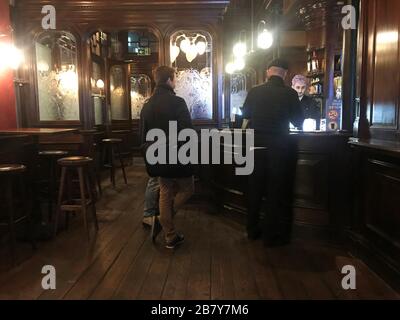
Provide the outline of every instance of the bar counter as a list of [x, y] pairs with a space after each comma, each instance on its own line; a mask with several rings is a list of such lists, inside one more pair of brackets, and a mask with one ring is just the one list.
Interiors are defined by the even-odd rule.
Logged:
[[[351, 135], [346, 133], [314, 132], [310, 133], [302, 132], [292, 132], [290, 136], [293, 143], [298, 145], [298, 155], [295, 188], [294, 210], [295, 214], [294, 232], [297, 236], [316, 238], [335, 242], [341, 240], [343, 227], [349, 225], [352, 208], [351, 184], [352, 180], [351, 159], [351, 150], [348, 143]], [[235, 176], [235, 165], [214, 165], [210, 167], [211, 184], [214, 188], [215, 202], [219, 210], [239, 221], [244, 223], [246, 216], [244, 193], [247, 187], [247, 176]], [[223, 147], [222, 143], [221, 152]]]

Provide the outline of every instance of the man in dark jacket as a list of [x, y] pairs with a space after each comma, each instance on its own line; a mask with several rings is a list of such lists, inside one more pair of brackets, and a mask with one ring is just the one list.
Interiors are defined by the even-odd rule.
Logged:
[[[184, 236], [176, 232], [173, 221], [173, 216], [180, 208], [192, 195], [194, 191], [193, 172], [191, 165], [184, 165], [179, 163], [179, 159], [171, 160], [170, 153], [178, 154], [179, 144], [169, 140], [171, 125], [177, 128], [177, 133], [185, 129], [193, 128], [190, 115], [185, 100], [176, 96], [174, 90], [176, 83], [175, 69], [165, 66], [160, 66], [155, 72], [156, 87], [152, 96], [145, 104], [142, 110], [141, 115], [142, 142], [146, 151], [153, 143], [146, 141], [147, 134], [152, 130], [161, 130], [165, 135], [166, 139], [165, 144], [165, 148], [160, 148], [159, 151], [165, 150], [165, 159], [168, 159], [166, 163], [154, 163], [148, 159], [147, 152], [145, 157], [148, 174], [152, 177], [159, 177], [160, 191], [159, 209], [160, 213], [160, 222], [165, 235], [166, 247], [172, 249], [184, 241]], [[159, 233], [156, 225], [155, 237]], [[171, 132], [172, 135], [177, 134]]]
[[[248, 216], [247, 230], [249, 239], [256, 239], [263, 234], [265, 245], [270, 246], [283, 245], [289, 242], [291, 229], [292, 218], [291, 213], [293, 180], [296, 161], [296, 147], [289, 135], [289, 123], [299, 128], [302, 126], [304, 119], [296, 91], [284, 85], [284, 80], [288, 71], [288, 63], [278, 58], [269, 65], [267, 72], [268, 82], [250, 90], [243, 107], [244, 128], [248, 126], [255, 131], [255, 159], [254, 170], [249, 179], [249, 184], [247, 192]], [[262, 228], [259, 224], [259, 219], [262, 200], [265, 190], [267, 194], [267, 210]]]

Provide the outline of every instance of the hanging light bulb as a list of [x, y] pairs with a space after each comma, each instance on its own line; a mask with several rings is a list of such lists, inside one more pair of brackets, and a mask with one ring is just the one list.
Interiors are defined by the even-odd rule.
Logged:
[[239, 58], [235, 59], [233, 64], [234, 64], [235, 71], [240, 71], [244, 69], [245, 67], [245, 62], [243, 58]]
[[191, 45], [190, 41], [186, 37], [185, 35], [185, 38], [181, 41], [180, 45], [180, 49], [186, 54], [189, 49]]
[[238, 43], [234, 45], [233, 49], [233, 53], [236, 58], [242, 58], [246, 55], [247, 51], [247, 46], [246, 44], [242, 42], [238, 42]]
[[272, 46], [273, 42], [273, 36], [271, 32], [266, 29], [264, 29], [258, 36], [258, 47], [265, 50], [270, 48]]
[[226, 66], [225, 71], [227, 72], [225, 73], [232, 74], [235, 72], [235, 64], [233, 62], [229, 62]]
[[206, 46], [207, 46], [205, 42], [203, 41], [201, 41], [196, 44], [197, 50], [199, 55], [203, 55], [204, 54], [206, 50]]
[[186, 53], [186, 58], [189, 63], [193, 61], [197, 56], [198, 55], [198, 51], [196, 46], [197, 45], [193, 44], [191, 45], [190, 45]]
[[178, 46], [175, 45], [177, 44], [173, 44], [172, 46], [171, 44], [170, 53], [171, 63], [174, 63], [177, 57], [179, 56], [180, 50]]

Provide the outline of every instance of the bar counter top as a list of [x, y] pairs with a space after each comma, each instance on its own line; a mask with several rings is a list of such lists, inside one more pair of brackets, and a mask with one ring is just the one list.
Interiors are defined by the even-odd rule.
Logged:
[[5, 135], [3, 134], [12, 135], [47, 135], [64, 134], [78, 132], [78, 129], [64, 128], [16, 128], [12, 129], [0, 130], [0, 134]]
[[364, 148], [371, 149], [379, 151], [387, 152], [397, 156], [400, 157], [400, 142], [394, 141], [377, 140], [377, 139], [364, 140], [355, 138], [351, 138], [349, 144], [355, 147], [359, 147]]

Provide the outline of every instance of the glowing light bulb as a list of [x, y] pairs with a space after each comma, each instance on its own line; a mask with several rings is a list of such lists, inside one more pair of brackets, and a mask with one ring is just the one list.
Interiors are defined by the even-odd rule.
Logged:
[[197, 56], [198, 55], [198, 51], [196, 45], [190, 45], [190, 46], [187, 51], [186, 54], [186, 58], [188, 62], [192, 62]]
[[175, 62], [175, 61], [179, 55], [180, 51], [179, 47], [174, 44], [175, 45], [171, 45], [170, 52], [171, 63]]
[[185, 39], [181, 41], [180, 45], [180, 49], [186, 54], [189, 49], [191, 45], [190, 41], [186, 38]]
[[4, 44], [0, 44], [0, 70], [3, 70], [7, 68], [10, 68], [15, 70], [19, 68], [19, 67], [24, 61], [25, 60], [24, 55], [22, 51], [11, 44], [3, 43]]
[[206, 43], [203, 41], [201, 41], [196, 44], [197, 50], [199, 55], [203, 55], [206, 51]]
[[233, 74], [235, 71], [235, 66], [233, 62], [229, 62], [226, 66], [225, 70], [227, 74], [228, 73], [229, 74]]
[[103, 89], [105, 85], [103, 80], [101, 79], [99, 79], [96, 83], [97, 88], [102, 89]]
[[235, 59], [234, 64], [235, 69], [236, 71], [240, 71], [244, 69], [245, 67], [245, 63], [244, 59], [240, 58], [239, 59]]
[[241, 58], [245, 56], [247, 52], [247, 47], [245, 43], [240, 42], [236, 44], [235, 44], [233, 48], [233, 53], [236, 58]]
[[270, 48], [272, 46], [273, 42], [273, 36], [271, 32], [270, 32], [266, 29], [265, 29], [259, 34], [258, 39], [258, 47], [265, 50]]

